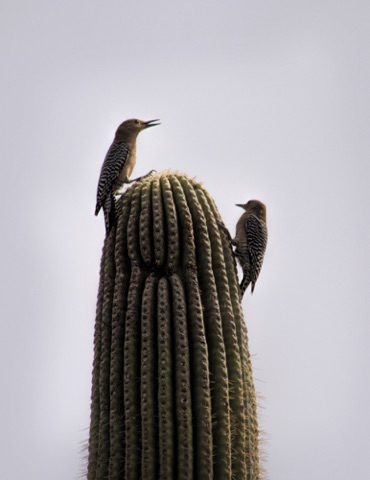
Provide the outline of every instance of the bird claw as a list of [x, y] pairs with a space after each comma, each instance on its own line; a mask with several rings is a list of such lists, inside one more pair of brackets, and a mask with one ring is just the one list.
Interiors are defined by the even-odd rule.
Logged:
[[154, 169], [153, 169], [151, 170], [147, 173], [147, 174], [140, 178], [143, 178], [141, 179], [147, 178], [147, 177], [155, 174], [156, 173], [158, 172]]
[[137, 181], [141, 181], [149, 176], [154, 175], [152, 174], [156, 173], [156, 170], [151, 170], [150, 172], [145, 175], [141, 176], [131, 180], [126, 179], [128, 180], [124, 183], [128, 183], [130, 184]]
[[233, 245], [233, 241], [229, 231], [225, 225], [221, 220], [217, 220], [217, 223], [220, 229], [224, 232], [226, 236], [228, 241], [229, 241], [231, 245]]

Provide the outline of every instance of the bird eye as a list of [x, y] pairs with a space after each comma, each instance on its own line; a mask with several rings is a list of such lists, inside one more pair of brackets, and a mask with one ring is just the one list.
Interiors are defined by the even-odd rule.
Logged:
[[140, 121], [136, 119], [135, 122], [136, 124], [140, 124]]

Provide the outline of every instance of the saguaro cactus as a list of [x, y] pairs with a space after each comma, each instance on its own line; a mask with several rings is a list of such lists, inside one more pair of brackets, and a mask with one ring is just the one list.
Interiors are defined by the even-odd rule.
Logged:
[[260, 478], [258, 455], [258, 432], [255, 395], [245, 327], [239, 296], [235, 263], [229, 241], [220, 225], [220, 216], [212, 199], [200, 184], [184, 176], [165, 173], [150, 177], [135, 184], [123, 195], [120, 202], [121, 212], [118, 224], [105, 240], [102, 257], [94, 340], [94, 355], [88, 469], [88, 480], [155, 480], [212, 480], [255, 480]]

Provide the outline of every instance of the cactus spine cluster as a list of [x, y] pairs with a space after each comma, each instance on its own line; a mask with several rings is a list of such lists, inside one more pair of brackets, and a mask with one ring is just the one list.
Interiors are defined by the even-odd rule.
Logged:
[[246, 329], [241, 308], [235, 263], [229, 241], [220, 225], [220, 216], [212, 199], [200, 184], [182, 175], [167, 173], [150, 177], [135, 184], [121, 198], [119, 223], [105, 240], [102, 257], [94, 340], [94, 354], [90, 434], [89, 439], [88, 480], [196, 480], [255, 480], [260, 479], [256, 403]]

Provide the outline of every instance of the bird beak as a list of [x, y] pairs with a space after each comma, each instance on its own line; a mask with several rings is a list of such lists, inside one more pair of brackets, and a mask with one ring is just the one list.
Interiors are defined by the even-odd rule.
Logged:
[[242, 204], [234, 204], [239, 207], [244, 208], [244, 205]]
[[160, 125], [160, 123], [153, 123], [155, 122], [159, 122], [159, 119], [153, 119], [155, 120], [151, 120], [144, 123], [144, 127], [142, 128], [146, 128], [154, 126]]

